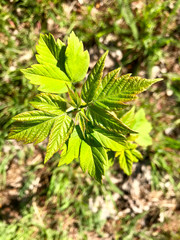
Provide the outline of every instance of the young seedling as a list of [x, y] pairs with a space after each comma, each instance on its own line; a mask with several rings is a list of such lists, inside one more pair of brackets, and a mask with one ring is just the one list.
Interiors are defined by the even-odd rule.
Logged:
[[[132, 171], [132, 164], [143, 157], [136, 148], [138, 146], [134, 143], [138, 137], [137, 118], [134, 112], [134, 107], [122, 117], [122, 110], [127, 107], [129, 102], [137, 98], [137, 94], [141, 93], [154, 83], [162, 79], [146, 79], [139, 77], [131, 77], [131, 74], [119, 76], [120, 68], [113, 70], [103, 77], [103, 72], [107, 51], [103, 54], [89, 74], [86, 81], [83, 83], [80, 95], [76, 90], [75, 83], [83, 80], [87, 73], [89, 65], [89, 55], [87, 51], [84, 51], [83, 44], [72, 31], [68, 39], [67, 46], [60, 40], [55, 41], [53, 35], [41, 35], [39, 41], [36, 58], [38, 63], [22, 71], [32, 84], [39, 85], [39, 91], [44, 92], [37, 95], [30, 103], [36, 110], [25, 112], [14, 117], [14, 123], [8, 138], [24, 142], [37, 144], [43, 141], [48, 137], [48, 141], [47, 150], [44, 162], [46, 163], [55, 153], [61, 150], [59, 165], [70, 164], [74, 159], [78, 159], [81, 167], [84, 172], [88, 172], [90, 176], [101, 182], [106, 169], [110, 168], [115, 156], [119, 158], [120, 166], [126, 174], [130, 175]], [[69, 98], [64, 98], [60, 94], [68, 92]], [[145, 136], [150, 132], [147, 128], [148, 133], [144, 130]], [[136, 128], [133, 129], [134, 124], [136, 124]], [[143, 135], [142, 130], [140, 135]]]

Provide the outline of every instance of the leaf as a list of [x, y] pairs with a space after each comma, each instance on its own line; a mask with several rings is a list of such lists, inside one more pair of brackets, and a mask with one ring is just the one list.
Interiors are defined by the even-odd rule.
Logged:
[[120, 68], [119, 68], [115, 70], [110, 72], [100, 81], [100, 85], [98, 89], [97, 90], [96, 95], [96, 99], [94, 96], [93, 100], [97, 103], [96, 104], [108, 110], [115, 110], [120, 109], [125, 107], [127, 106], [123, 103], [118, 100], [120, 99], [113, 99], [113, 97], [107, 97], [108, 95], [109, 90], [111, 89], [116, 81], [117, 75], [119, 74]]
[[88, 120], [84, 112], [83, 111], [79, 111], [76, 116], [77, 116], [77, 119], [79, 123], [79, 126], [81, 130], [84, 137], [85, 137], [86, 125], [86, 123]]
[[75, 107], [78, 108], [79, 108], [79, 107], [81, 104], [81, 99], [76, 91], [75, 92], [71, 89], [70, 89], [67, 84], [68, 92], [68, 93], [71, 100], [70, 104]]
[[[36, 144], [44, 140], [50, 133], [49, 140], [47, 148], [47, 153], [45, 159], [46, 163], [52, 155], [60, 149], [64, 144], [73, 130], [74, 126], [73, 120], [64, 112], [60, 111], [60, 115], [57, 115], [57, 110], [53, 108], [55, 108], [60, 96], [53, 95], [54, 97], [53, 99], [51, 94], [44, 97], [44, 94], [41, 94], [36, 97], [44, 102], [50, 104], [47, 108], [48, 112], [51, 104], [52, 104], [52, 112], [50, 113], [42, 111], [38, 111], [38, 110], [22, 113], [18, 115], [13, 118], [16, 122], [12, 128], [8, 138], [15, 139], [24, 141], [25, 143], [29, 143], [33, 142]], [[41, 108], [43, 106], [37, 106]]]
[[[125, 98], [130, 99], [132, 98], [131, 95], [135, 95], [140, 93], [144, 91], [153, 84], [157, 82], [162, 80], [161, 78], [153, 79], [147, 79], [139, 77], [131, 77], [127, 75], [124, 75], [117, 79], [117, 84], [114, 84], [113, 88], [111, 88], [111, 93], [112, 95], [113, 93], [112, 91], [115, 90], [114, 94], [116, 95], [123, 94]], [[127, 96], [130, 95], [129, 97]]]
[[70, 35], [70, 36], [68, 39], [68, 45], [65, 52], [65, 67], [67, 75], [68, 75], [72, 82], [77, 82], [83, 80], [88, 70], [89, 64], [89, 54], [87, 50], [85, 51], [84, 51], [82, 42], [80, 41], [79, 40], [74, 33], [73, 31]]
[[144, 147], [146, 147], [150, 145], [152, 145], [152, 139], [150, 135], [148, 134], [150, 133], [152, 129], [152, 125], [151, 124], [146, 118], [144, 109], [140, 109], [135, 115], [134, 122], [133, 121], [132, 128], [139, 133], [136, 139], [135, 138], [135, 142]]
[[57, 95], [44, 93], [42, 93], [37, 95], [36, 95], [34, 99], [30, 103], [33, 107], [39, 110], [41, 110], [45, 112], [57, 115], [60, 115], [66, 111], [66, 103], [64, 99]]
[[98, 106], [106, 109], [112, 111], [117, 111], [128, 106], [125, 103], [133, 100], [137, 98], [137, 94], [146, 90], [149, 86], [158, 81], [163, 79], [150, 79], [150, 80], [139, 77], [131, 77], [131, 74], [127, 74], [120, 77], [118, 77], [119, 72], [120, 68], [110, 72], [102, 79], [105, 58], [107, 54], [106, 52], [100, 59], [92, 70], [88, 77], [87, 81], [85, 83], [82, 88], [82, 97], [85, 102], [88, 103], [92, 101]]
[[120, 120], [114, 115], [110, 112], [106, 110], [95, 105], [91, 104], [88, 108], [87, 115], [92, 124], [96, 127], [96, 126], [108, 131], [111, 132], [124, 134], [131, 133], [136, 133], [127, 126]]
[[120, 118], [122, 122], [126, 124], [127, 126], [131, 128], [133, 126], [135, 114], [135, 107], [133, 107]]
[[61, 70], [65, 72], [64, 61], [65, 63], [65, 51], [66, 47], [64, 43], [58, 39], [57, 42], [55, 40], [52, 34], [44, 34], [46, 35], [40, 34], [40, 38], [38, 43], [39, 43], [36, 47], [38, 55], [37, 53], [36, 57], [37, 61], [41, 64], [52, 64], [58, 66]]
[[88, 171], [89, 175], [97, 180], [97, 181], [101, 183], [102, 179], [102, 175], [104, 175], [105, 171], [105, 170], [108, 166], [108, 159], [107, 154], [104, 148], [102, 147], [98, 147], [92, 146], [88, 144], [84, 141], [82, 140], [81, 146], [80, 149], [80, 165], [83, 171], [84, 172]]
[[71, 85], [70, 81], [66, 74], [57, 67], [55, 65], [49, 64], [42, 64], [44, 65], [38, 64], [34, 64], [29, 68], [22, 70], [21, 70], [25, 75], [26, 78], [29, 79], [32, 84], [40, 85], [38, 89], [41, 91], [45, 92], [56, 93], [61, 93], [66, 92], [68, 91], [66, 85], [66, 84]]
[[70, 137], [68, 141], [66, 149], [64, 149], [61, 155], [60, 162], [59, 160], [59, 165], [57, 166], [61, 166], [65, 164], [70, 164], [74, 159], [79, 158], [79, 154], [81, 142], [81, 140], [78, 134], [76, 128], [78, 127], [74, 128], [73, 132]]
[[[125, 144], [125, 137], [122, 135], [111, 134], [103, 131], [98, 131], [94, 130], [92, 134], [91, 132], [91, 136], [95, 137], [93, 138], [95, 139], [104, 147], [113, 151], [118, 151], [122, 149], [123, 148], [124, 150], [124, 146], [121, 146]], [[115, 135], [117, 136], [114, 136]]]
[[129, 150], [125, 151], [122, 151], [119, 157], [119, 164], [121, 168], [128, 176], [132, 174], [132, 165], [133, 163], [132, 156], [129, 151]]
[[54, 117], [56, 116], [52, 114], [44, 113], [43, 111], [39, 111], [33, 110], [35, 111], [30, 111], [22, 113], [19, 114], [13, 117], [13, 120], [21, 122], [33, 122], [31, 123], [36, 122], [45, 121], [51, 119], [53, 117]]
[[101, 78], [102, 78], [105, 61], [106, 55], [107, 57], [108, 52], [105, 52], [102, 56], [98, 61], [94, 67], [91, 71], [87, 79], [82, 88], [82, 90], [81, 95], [83, 100], [87, 103], [91, 102], [94, 97], [95, 99], [95, 95], [97, 91], [100, 86]]
[[22, 113], [13, 118], [13, 119], [17, 121], [11, 129], [11, 131], [9, 134], [9, 139], [15, 139], [18, 141], [23, 141], [26, 143], [30, 143], [34, 142], [34, 144], [40, 143], [46, 139], [53, 125], [55, 120], [55, 116], [41, 111], [32, 111], [28, 112]]
[[98, 90], [99, 92], [98, 96], [93, 100], [97, 103], [96, 104], [109, 110], [115, 111], [119, 109], [123, 108], [127, 106], [125, 103], [133, 100], [137, 98], [137, 94], [144, 91], [151, 85], [156, 82], [157, 82], [163, 79], [151, 79], [151, 80], [140, 78], [142, 77], [130, 77], [130, 74], [124, 75], [118, 78], [116, 78], [117, 74], [118, 74], [118, 70], [114, 70], [106, 75], [102, 80], [101, 86]]
[[122, 102], [118, 100], [116, 99], [118, 98], [105, 98], [107, 99], [102, 99], [100, 102], [99, 100], [95, 101], [96, 105], [109, 111], [115, 111], [115, 112], [125, 108], [127, 107], [127, 104], [125, 104]]
[[67, 115], [62, 115], [58, 117], [57, 117], [52, 129], [49, 137], [49, 141], [47, 146], [47, 150], [44, 162], [46, 163], [53, 155], [55, 153], [61, 148], [69, 137], [73, 130], [74, 126], [73, 120]]
[[99, 128], [93, 128], [93, 130], [108, 137], [109, 138], [117, 142], [121, 142], [122, 144], [126, 143], [126, 137], [123, 135], [119, 133], [111, 132], [110, 131]]
[[111, 89], [115, 82], [118, 74], [119, 74], [120, 68], [119, 68], [117, 69], [116, 69], [110, 72], [104, 77], [100, 83], [100, 85], [97, 91], [96, 95], [96, 99], [98, 99], [105, 98], [109, 91]]
[[137, 150], [136, 149], [132, 149], [131, 151], [134, 157], [138, 159], [142, 160], [143, 158], [142, 154]]
[[136, 114], [134, 111], [134, 106], [133, 108], [121, 117], [122, 122], [124, 123], [131, 128], [133, 128], [136, 132], [137, 130], [137, 134], [131, 134], [128, 138], [128, 140], [133, 141], [134, 141], [140, 145], [141, 146], [146, 147], [150, 145], [152, 145], [152, 139], [150, 135], [148, 134], [150, 133], [152, 129], [152, 125], [151, 124], [146, 118], [144, 109], [140, 109]]
[[115, 157], [119, 156], [119, 161], [120, 167], [128, 176], [132, 174], [132, 168], [133, 162], [138, 162], [139, 159], [142, 159], [142, 155], [141, 154], [138, 150], [134, 149], [138, 146], [136, 144], [132, 144], [128, 142], [125, 148], [118, 152], [117, 151]]
[[107, 152], [108, 156], [108, 164], [107, 169], [108, 169], [114, 165], [115, 159], [115, 152], [113, 151], [109, 151]]

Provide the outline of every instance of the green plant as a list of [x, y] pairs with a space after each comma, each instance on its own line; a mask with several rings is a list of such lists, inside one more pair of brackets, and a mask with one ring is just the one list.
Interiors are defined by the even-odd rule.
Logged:
[[[132, 171], [132, 163], [137, 161], [142, 158], [141, 154], [136, 149], [137, 145], [133, 144], [134, 136], [139, 136], [137, 132], [129, 127], [134, 124], [132, 120], [134, 116], [133, 110], [123, 116], [124, 108], [128, 106], [128, 102], [137, 98], [137, 94], [144, 91], [151, 85], [162, 79], [153, 79], [149, 80], [139, 77], [131, 77], [131, 74], [118, 76], [120, 69], [113, 70], [103, 77], [103, 71], [107, 52], [103, 54], [90, 73], [82, 87], [80, 96], [78, 93], [75, 84], [85, 78], [89, 65], [89, 53], [83, 49], [83, 45], [72, 31], [69, 38], [67, 46], [58, 39], [56, 42], [51, 34], [47, 35], [41, 35], [37, 49], [37, 53], [36, 57], [39, 64], [34, 64], [29, 68], [22, 71], [27, 79], [33, 84], [39, 85], [39, 90], [43, 92], [37, 95], [31, 103], [35, 110], [19, 114], [13, 118], [15, 121], [8, 138], [24, 141], [26, 143], [39, 143], [45, 140], [49, 136], [45, 161], [46, 163], [56, 152], [61, 151], [61, 157], [59, 162], [59, 166], [70, 163], [75, 159], [79, 159], [80, 165], [84, 172], [88, 171], [89, 175], [101, 183], [105, 170], [111, 166], [114, 160], [114, 151], [120, 156], [120, 165], [126, 174], [130, 175]], [[68, 91], [68, 97], [64, 94]], [[63, 97], [58, 95], [63, 93]], [[146, 131], [142, 131], [146, 134]]]

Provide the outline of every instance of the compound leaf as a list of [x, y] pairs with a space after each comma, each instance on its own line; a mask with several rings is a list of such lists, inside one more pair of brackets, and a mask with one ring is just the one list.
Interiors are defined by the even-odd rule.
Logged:
[[52, 129], [49, 137], [49, 141], [47, 146], [47, 150], [44, 162], [46, 163], [53, 155], [55, 153], [61, 148], [69, 137], [72, 132], [74, 127], [74, 123], [73, 121], [68, 115], [64, 114], [56, 118], [55, 122]]
[[[88, 171], [90, 176], [101, 182], [105, 171], [114, 162], [114, 156], [118, 156], [120, 166], [127, 175], [131, 175], [133, 162], [138, 162], [142, 157], [141, 153], [136, 149], [137, 145], [131, 143], [132, 139], [143, 146], [149, 146], [152, 142], [149, 133], [151, 130], [151, 124], [146, 120], [144, 110], [140, 110], [135, 114], [133, 109], [121, 117], [119, 110], [127, 106], [127, 102], [136, 99], [138, 94], [144, 91], [152, 84], [163, 79], [147, 79], [139, 77], [133, 77], [129, 74], [118, 77], [120, 69], [113, 70], [104, 77], [103, 76], [104, 65], [107, 52], [101, 57], [94, 67], [83, 85], [80, 98], [75, 89], [73, 83], [83, 80], [88, 70], [89, 64], [89, 56], [88, 52], [84, 50], [82, 43], [72, 31], [69, 38], [67, 47], [59, 40], [55, 41], [54, 37], [50, 34], [40, 36], [36, 57], [39, 64], [32, 65], [32, 67], [22, 71], [32, 84], [39, 85], [39, 90], [45, 92], [37, 95], [30, 104], [38, 110], [23, 113], [14, 117], [15, 122], [8, 137], [13, 139], [21, 140], [27, 143], [38, 143], [49, 137], [45, 162], [47, 162], [58, 150], [62, 151], [59, 166], [70, 163], [75, 159], [79, 158], [81, 167], [84, 172]], [[69, 94], [71, 107], [67, 108], [65, 100], [59, 96], [49, 93], [63, 93], [68, 91]], [[76, 114], [75, 121], [66, 114]], [[78, 126], [74, 126], [74, 121], [78, 122]], [[110, 159], [108, 162], [108, 153]], [[124, 136], [128, 134], [127, 138]], [[140, 133], [135, 132], [136, 130]]]
[[45, 111], [45, 112], [57, 115], [60, 115], [66, 111], [66, 103], [64, 99], [57, 95], [45, 93], [41, 93], [41, 94], [36, 95], [34, 99], [30, 102], [33, 107], [39, 110]]
[[67, 88], [66, 84], [71, 85], [70, 80], [64, 72], [60, 70], [61, 69], [56, 66], [51, 64], [42, 64], [44, 65], [38, 64], [34, 64], [29, 68], [22, 70], [21, 70], [25, 75], [26, 78], [29, 79], [32, 84], [40, 85], [38, 89], [41, 91], [45, 92], [56, 93], [61, 93], [69, 91], [67, 89]]
[[105, 61], [106, 55], [107, 57], [108, 52], [105, 52], [101, 58], [98, 61], [88, 76], [88, 77], [82, 88], [82, 90], [81, 95], [83, 100], [87, 103], [91, 102], [94, 97], [95, 99], [95, 95], [97, 91], [100, 86], [100, 83], [102, 78]]
[[72, 82], [77, 82], [83, 80], [87, 72], [89, 65], [89, 54], [87, 50], [85, 51], [84, 52], [83, 45], [83, 44], [74, 33], [73, 31], [70, 35], [70, 36], [68, 39], [68, 45], [65, 52], [65, 67], [67, 75], [68, 75]]

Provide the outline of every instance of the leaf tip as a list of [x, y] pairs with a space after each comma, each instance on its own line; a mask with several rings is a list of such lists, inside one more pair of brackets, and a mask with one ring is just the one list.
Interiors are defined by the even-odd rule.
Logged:
[[44, 161], [44, 165], [45, 164], [48, 162], [49, 158], [45, 157]]
[[165, 80], [162, 78], [157, 78], [152, 80], [154, 80], [154, 83]]

